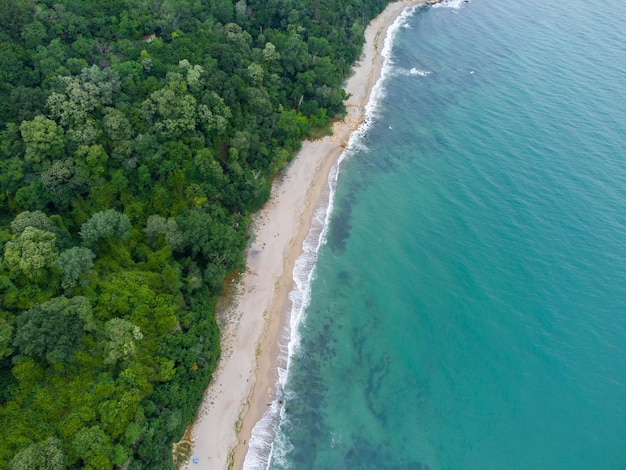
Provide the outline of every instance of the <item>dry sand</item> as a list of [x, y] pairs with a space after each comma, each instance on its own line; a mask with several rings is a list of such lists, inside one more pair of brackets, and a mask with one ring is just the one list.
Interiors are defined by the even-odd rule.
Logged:
[[283, 176], [275, 181], [270, 200], [254, 217], [253, 239], [247, 251], [247, 270], [240, 281], [235, 303], [217, 315], [222, 334], [222, 355], [212, 381], [207, 390], [196, 421], [191, 432], [193, 444], [190, 461], [184, 468], [222, 470], [227, 468], [242, 469], [252, 429], [267, 409], [276, 384], [280, 337], [285, 327], [290, 306], [287, 296], [294, 286], [292, 274], [295, 262], [302, 252], [302, 244], [309, 230], [314, 212], [328, 198], [328, 174], [348, 141], [351, 134], [363, 120], [367, 103], [373, 87], [380, 76], [383, 59], [381, 53], [388, 28], [405, 8], [420, 1], [406, 0], [391, 4], [365, 29], [366, 43], [361, 57], [346, 85], [346, 90], [350, 97], [346, 102], [347, 114], [344, 120], [333, 125], [333, 135], [314, 141], [304, 142], [302, 148]]

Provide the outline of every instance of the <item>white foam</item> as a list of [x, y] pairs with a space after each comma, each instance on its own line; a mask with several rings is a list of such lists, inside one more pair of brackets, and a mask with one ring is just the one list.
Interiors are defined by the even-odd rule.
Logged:
[[461, 8], [465, 3], [469, 3], [469, 0], [445, 0], [443, 1], [432, 5], [431, 8], [449, 8], [457, 10]]
[[418, 7], [412, 7], [404, 10], [388, 29], [381, 53], [384, 59], [380, 77], [373, 88], [368, 102], [365, 107], [365, 117], [362, 124], [351, 134], [348, 144], [331, 170], [328, 177], [329, 193], [328, 204], [317, 209], [308, 234], [303, 244], [303, 252], [296, 261], [293, 272], [295, 288], [289, 293], [289, 298], [292, 303], [289, 326], [282, 339], [280, 362], [285, 366], [278, 369], [278, 382], [275, 387], [277, 391], [267, 412], [254, 426], [249, 444], [249, 448], [243, 466], [244, 470], [257, 470], [266, 469], [272, 460], [281, 463], [281, 468], [288, 468], [286, 457], [292, 448], [287, 435], [281, 434], [276, 438], [277, 426], [288, 427], [283, 404], [285, 400], [295, 399], [291, 392], [282, 392], [288, 379], [292, 358], [299, 353], [300, 340], [299, 331], [301, 326], [306, 320], [306, 310], [310, 302], [311, 287], [316, 271], [316, 262], [320, 247], [326, 243], [329, 223], [333, 210], [337, 183], [343, 161], [348, 157], [366, 148], [363, 142], [363, 137], [374, 121], [376, 108], [384, 95], [383, 81], [390, 74], [392, 65], [391, 52], [394, 38], [399, 28], [406, 24], [406, 20]]
[[430, 75], [432, 72], [424, 70], [421, 70], [414, 67], [410, 69], [409, 74], [411, 75], [424, 77]]
[[268, 464], [268, 457], [270, 454], [275, 432], [275, 424], [280, 413], [279, 400], [273, 400], [269, 409], [255, 425], [252, 432], [249, 444], [249, 449], [245, 457], [244, 468], [252, 470], [264, 470]]
[[431, 75], [433, 72], [427, 70], [423, 70], [416, 67], [410, 69], [400, 68], [395, 68], [393, 73], [396, 75], [405, 76], [425, 77]]

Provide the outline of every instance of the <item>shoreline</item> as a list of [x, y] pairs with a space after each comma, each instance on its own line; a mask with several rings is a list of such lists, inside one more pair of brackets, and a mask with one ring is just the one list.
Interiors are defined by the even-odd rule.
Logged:
[[345, 103], [347, 112], [344, 119], [333, 124], [333, 134], [314, 141], [306, 141], [283, 175], [275, 180], [269, 201], [253, 217], [252, 239], [246, 254], [246, 271], [238, 282], [233, 304], [217, 313], [221, 332], [222, 354], [212, 380], [207, 389], [190, 434], [193, 445], [189, 462], [181, 467], [187, 469], [242, 469], [253, 427], [262, 418], [274, 396], [278, 377], [278, 368], [282, 362], [280, 341], [289, 324], [290, 301], [288, 297], [294, 286], [293, 269], [303, 250], [302, 245], [310, 230], [316, 210], [328, 201], [329, 193], [328, 179], [330, 172], [345, 149], [353, 132], [363, 123], [374, 87], [382, 75], [384, 58], [382, 54], [388, 30], [407, 7], [435, 1], [403, 0], [388, 5], [382, 13], [371, 21], [365, 31], [366, 40], [361, 57], [352, 69], [353, 73], [347, 80], [345, 89], [349, 97]]

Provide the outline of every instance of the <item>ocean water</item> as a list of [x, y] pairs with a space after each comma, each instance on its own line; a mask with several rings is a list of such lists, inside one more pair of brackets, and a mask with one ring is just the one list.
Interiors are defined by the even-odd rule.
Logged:
[[296, 269], [291, 341], [285, 350], [289, 368], [280, 375], [285, 391], [256, 431], [245, 467], [284, 469], [626, 469], [626, 38], [626, 3], [620, 0], [563, 2], [472, 0], [416, 9], [399, 24], [370, 125], [356, 137], [333, 178], [334, 195], [327, 214], [323, 210]]

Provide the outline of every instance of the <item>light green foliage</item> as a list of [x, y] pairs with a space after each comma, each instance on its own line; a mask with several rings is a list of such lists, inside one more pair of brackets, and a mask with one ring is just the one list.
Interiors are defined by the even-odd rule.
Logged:
[[95, 214], [81, 226], [80, 234], [86, 244], [92, 245], [102, 238], [106, 238], [115, 237], [121, 240], [129, 238], [132, 226], [127, 216], [118, 212], [113, 209], [109, 209]]
[[175, 305], [173, 301], [173, 296], [165, 294], [160, 294], [155, 299], [151, 306], [151, 320], [154, 324], [150, 325], [161, 334], [171, 333], [179, 325], [176, 317]]
[[124, 114], [120, 110], [108, 108], [103, 120], [104, 128], [109, 139], [116, 141], [128, 140], [132, 138], [133, 134], [132, 126]]
[[238, 0], [235, 4], [235, 15], [237, 22], [241, 24], [246, 22], [248, 14], [246, 0]]
[[280, 58], [280, 54], [276, 49], [275, 45], [268, 41], [265, 45], [264, 49], [263, 50], [263, 57], [266, 62], [271, 63], [278, 61]]
[[89, 171], [91, 178], [101, 176], [107, 171], [105, 166], [108, 159], [108, 156], [103, 146], [99, 144], [90, 146], [83, 145], [78, 148], [75, 153], [75, 161], [80, 162]]
[[[143, 364], [133, 360], [129, 360], [124, 363], [125, 368], [120, 372], [119, 376], [118, 385], [122, 385], [126, 388], [131, 388], [138, 391], [142, 394], [149, 395], [153, 392], [153, 387], [150, 381], [152, 377], [153, 373], [152, 369]], [[127, 429], [126, 433], [131, 435], [126, 438], [129, 442], [133, 442], [138, 436], [137, 424], [133, 426], [131, 423], [131, 430]]]
[[13, 233], [20, 234], [28, 227], [32, 227], [49, 232], [53, 232], [56, 228], [52, 221], [41, 211], [37, 210], [35, 211], [24, 211], [18, 214], [10, 224]]
[[82, 275], [90, 271], [94, 265], [93, 261], [95, 254], [89, 248], [81, 247], [73, 247], [63, 251], [53, 265], [59, 269], [63, 275], [62, 282], [62, 286], [66, 288], [75, 286]]
[[108, 339], [105, 350], [105, 363], [110, 364], [115, 364], [118, 360], [131, 358], [135, 354], [136, 342], [141, 340], [144, 336], [138, 326], [134, 325], [129, 321], [121, 318], [114, 318], [105, 323], [104, 328], [105, 333]]
[[119, 79], [116, 72], [110, 68], [102, 69], [94, 65], [92, 67], [84, 69], [78, 77], [63, 76], [58, 78], [64, 88], [64, 93], [53, 92], [48, 98], [47, 103], [51, 116], [59, 120], [63, 126], [81, 126], [95, 110], [105, 105], [111, 104], [115, 95], [120, 89]]
[[77, 123], [67, 131], [66, 136], [68, 140], [78, 145], [93, 145], [97, 143], [101, 136], [102, 132], [98, 124], [92, 119], [87, 119], [83, 122]]
[[29, 226], [24, 229], [15, 239], [6, 243], [4, 251], [4, 260], [6, 265], [11, 271], [18, 272], [30, 278], [34, 278], [45, 268], [51, 265], [53, 261], [57, 258], [57, 251], [55, 245], [56, 236], [52, 233]]
[[115, 438], [120, 438], [123, 434], [135, 415], [142, 397], [140, 393], [136, 390], [131, 389], [125, 392], [117, 399], [104, 401], [97, 407], [100, 415], [100, 420], [106, 433]]
[[98, 88], [98, 94], [102, 103], [108, 105], [112, 103], [115, 95], [120, 89], [119, 78], [116, 71], [107, 67], [101, 68], [93, 64], [91, 67], [83, 69], [80, 75], [80, 80], [83, 85], [92, 84]]
[[99, 286], [100, 293], [96, 307], [96, 315], [104, 321], [116, 317], [135, 318], [142, 319], [149, 311], [149, 306], [156, 294], [149, 286], [154, 285], [159, 285], [159, 278], [152, 273], [132, 270], [119, 272], [100, 281]]
[[200, 65], [193, 65], [186, 59], [184, 59], [179, 62], [179, 67], [185, 71], [185, 79], [189, 88], [193, 92], [198, 92], [203, 88], [204, 84], [204, 78], [205, 72], [204, 68]]
[[108, 470], [112, 467], [110, 459], [113, 450], [110, 444], [107, 436], [99, 426], [93, 426], [88, 428], [84, 428], [77, 433], [72, 443], [73, 452], [78, 459], [82, 460], [85, 469], [94, 470]]
[[77, 78], [67, 76], [59, 78], [65, 87], [65, 93], [52, 93], [47, 100], [47, 105], [51, 115], [60, 121], [63, 126], [80, 125], [88, 119], [90, 113], [96, 109], [101, 104], [99, 91], [98, 87], [90, 83], [82, 84]]
[[170, 139], [176, 139], [195, 130], [196, 124], [196, 111], [197, 105], [194, 97], [186, 92], [186, 84], [183, 82], [173, 82], [166, 88], [156, 91], [150, 95], [149, 99], [145, 100], [142, 107], [142, 111], [145, 119], [153, 126], [156, 133]]
[[49, 437], [46, 441], [29, 445], [16, 454], [10, 464], [10, 470], [32, 470], [36, 469], [55, 470], [62, 470], [66, 469], [67, 459], [63, 449], [63, 444], [60, 439], [53, 437]]
[[263, 79], [264, 74], [264, 70], [258, 63], [253, 63], [248, 66], [248, 75], [254, 85], [260, 85]]
[[203, 128], [208, 132], [214, 132], [221, 135], [227, 128], [229, 119], [231, 119], [232, 115], [230, 108], [227, 106], [222, 98], [214, 92], [208, 92], [203, 96], [203, 101], [198, 107], [198, 114], [199, 120]]
[[42, 164], [43, 162], [62, 157], [64, 153], [64, 136], [62, 128], [53, 121], [41, 115], [37, 115], [32, 121], [23, 121], [20, 126], [20, 130], [22, 138], [26, 147], [25, 152], [25, 159], [28, 163], [35, 164]]
[[62, 297], [56, 297], [50, 301], [37, 305], [20, 315], [18, 319], [14, 344], [20, 354], [39, 360], [45, 359], [51, 364], [70, 361], [74, 352], [80, 348], [86, 328], [93, 328], [93, 320], [90, 302], [84, 297], [76, 297], [69, 299]]
[[167, 219], [158, 215], [151, 215], [147, 221], [146, 227], [144, 231], [150, 240], [156, 241], [159, 235], [163, 235], [164, 240], [169, 244], [172, 250], [177, 250], [182, 248], [184, 240], [182, 231], [179, 228], [175, 219], [171, 218]]

